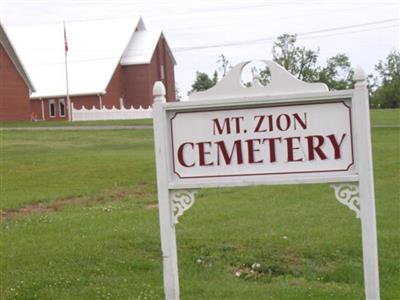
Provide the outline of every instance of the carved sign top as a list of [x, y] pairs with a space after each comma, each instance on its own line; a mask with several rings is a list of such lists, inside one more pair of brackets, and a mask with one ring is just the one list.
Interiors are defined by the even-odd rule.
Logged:
[[271, 75], [271, 79], [267, 86], [263, 86], [259, 84], [253, 84], [250, 88], [244, 87], [241, 83], [241, 75], [244, 68], [250, 61], [240, 63], [231, 69], [229, 73], [223, 78], [213, 87], [206, 91], [192, 93], [189, 98], [191, 100], [200, 100], [214, 98], [214, 99], [229, 98], [233, 96], [237, 97], [262, 95], [269, 94], [283, 94], [299, 93], [322, 92], [328, 91], [328, 87], [322, 83], [306, 83], [296, 78], [282, 67], [273, 61], [265, 60], [264, 62], [269, 68]]

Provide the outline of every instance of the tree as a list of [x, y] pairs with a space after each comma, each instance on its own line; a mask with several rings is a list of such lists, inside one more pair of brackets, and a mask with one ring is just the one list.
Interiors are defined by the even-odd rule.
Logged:
[[316, 64], [318, 57], [319, 50], [315, 51], [310, 49], [306, 49], [303, 45], [302, 47], [296, 46], [297, 35], [283, 34], [277, 38], [277, 41], [275, 41], [272, 48], [273, 60], [282, 66], [292, 74], [300, 80], [311, 82], [317, 80], [318, 76], [318, 71]]
[[396, 51], [397, 50], [392, 50], [389, 54], [386, 59], [386, 62], [380, 60], [376, 66], [375, 64], [375, 69], [378, 73], [380, 76], [383, 83], [384, 84], [392, 81], [398, 77], [400, 76], [400, 52]]
[[182, 101], [182, 97], [180, 91], [181, 93], [181, 91], [177, 84], [175, 86], [176, 102], [177, 100], [178, 102]]
[[371, 98], [371, 102], [373, 107], [384, 108], [400, 108], [400, 52], [393, 50], [389, 54], [386, 58], [386, 62], [381, 60], [375, 66], [375, 70], [378, 74], [378, 77], [375, 78], [375, 83], [376, 89], [372, 93]]
[[249, 88], [253, 86], [254, 82], [258, 80], [259, 84], [266, 86], [270, 81], [270, 75], [271, 77], [270, 70], [267, 68], [263, 68], [265, 69], [259, 68], [254, 66], [254, 67], [251, 68], [252, 77], [252, 81], [248, 82], [242, 82], [242, 85], [245, 87]]
[[262, 85], [266, 86], [270, 81], [271, 75], [270, 70], [267, 68], [263, 69], [265, 70], [260, 70], [259, 75], [259, 80], [261, 84]]
[[353, 88], [354, 83], [353, 78], [354, 71], [351, 67], [350, 61], [347, 55], [343, 54], [337, 54], [327, 60], [327, 65], [320, 70], [318, 76], [319, 77], [318, 81], [325, 83], [331, 90], [337, 90], [348, 89]]
[[213, 78], [211, 79], [206, 73], [197, 71], [196, 73], [196, 77], [195, 81], [192, 85], [192, 90], [188, 93], [191, 93], [197, 91], [202, 91], [207, 90], [212, 87], [216, 84], [218, 80], [218, 76], [217, 71], [214, 71]]
[[228, 70], [229, 69], [233, 67], [229, 64], [229, 60], [227, 59], [226, 58], [224, 54], [222, 54], [218, 57], [220, 58], [217, 60], [218, 65], [219, 64], [221, 65], [218, 68], [218, 70], [222, 72], [222, 77], [226, 77], [225, 76]]
[[[297, 35], [283, 34], [277, 38], [277, 40], [273, 45], [272, 52], [274, 61], [282, 66], [300, 80], [308, 82], [324, 82], [332, 90], [347, 89], [353, 87], [353, 71], [348, 57], [344, 54], [338, 54], [328, 59], [325, 67], [320, 67], [316, 65], [320, 49], [316, 50], [307, 49], [303, 46], [296, 46]], [[269, 74], [265, 69], [261, 75], [261, 80]]]

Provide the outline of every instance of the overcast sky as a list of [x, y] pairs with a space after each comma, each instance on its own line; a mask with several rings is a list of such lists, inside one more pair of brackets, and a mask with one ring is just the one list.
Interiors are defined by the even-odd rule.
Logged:
[[[346, 53], [354, 66], [361, 65], [367, 73], [372, 73], [375, 65], [379, 59], [384, 59], [392, 49], [399, 50], [400, 1], [391, 0], [371, 1], [315, 0], [281, 1], [239, 0], [230, 1], [220, 0], [153, 1], [139, 0], [85, 0], [58, 0], [36, 1], [0, 0], [0, 20], [7, 27], [70, 21], [100, 19], [128, 18], [132, 16], [141, 15], [148, 30], [163, 30], [178, 63], [175, 70], [177, 84], [183, 97], [191, 87], [197, 70], [211, 74], [217, 67], [218, 56], [223, 53], [233, 65], [242, 61], [272, 58], [271, 49], [275, 37], [284, 33], [299, 34], [298, 43], [312, 49], [320, 51], [319, 65], [324, 65], [327, 58], [339, 53]], [[102, 41], [92, 41], [101, 47]], [[70, 45], [71, 52], [75, 45]]]

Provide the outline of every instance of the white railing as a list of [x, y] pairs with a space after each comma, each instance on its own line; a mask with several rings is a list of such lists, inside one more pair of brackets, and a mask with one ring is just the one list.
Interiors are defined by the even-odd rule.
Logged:
[[109, 109], [103, 106], [102, 110], [95, 107], [88, 109], [83, 106], [79, 109], [74, 108], [72, 103], [72, 121], [77, 121], [100, 120], [112, 120], [135, 119], [139, 119], [152, 118], [152, 107], [144, 108], [140, 106], [137, 110], [133, 106], [129, 108], [115, 108], [115, 106]]

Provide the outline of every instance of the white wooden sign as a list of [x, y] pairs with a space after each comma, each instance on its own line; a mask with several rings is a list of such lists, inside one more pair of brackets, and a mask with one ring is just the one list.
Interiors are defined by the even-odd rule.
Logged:
[[188, 102], [165, 103], [165, 89], [161, 82], [156, 83], [153, 91], [155, 98], [153, 108], [159, 208], [161, 237], [163, 256], [165, 299], [179, 299], [179, 289], [175, 229], [178, 219], [195, 201], [194, 193], [196, 189], [208, 187], [241, 186], [263, 184], [281, 184], [330, 183], [337, 200], [355, 212], [356, 216], [361, 218], [363, 245], [365, 290], [367, 299], [379, 299], [379, 286], [377, 244], [368, 99], [364, 72], [359, 68], [355, 73], [355, 90], [329, 91], [325, 85], [320, 83], [306, 83], [298, 80], [278, 65], [270, 61], [266, 61], [271, 73], [271, 82], [265, 87], [261, 87], [256, 79], [250, 89], [240, 85], [241, 72], [247, 62], [237, 65], [214, 87], [207, 91], [193, 94]]
[[187, 112], [176, 112], [170, 120], [172, 144], [174, 180], [198, 178], [208, 178], [219, 177], [227, 180], [231, 177], [296, 174], [312, 173], [331, 172], [339, 172], [354, 173], [354, 162], [352, 140], [350, 107], [344, 101], [340, 101], [312, 104], [290, 105], [220, 110]]

